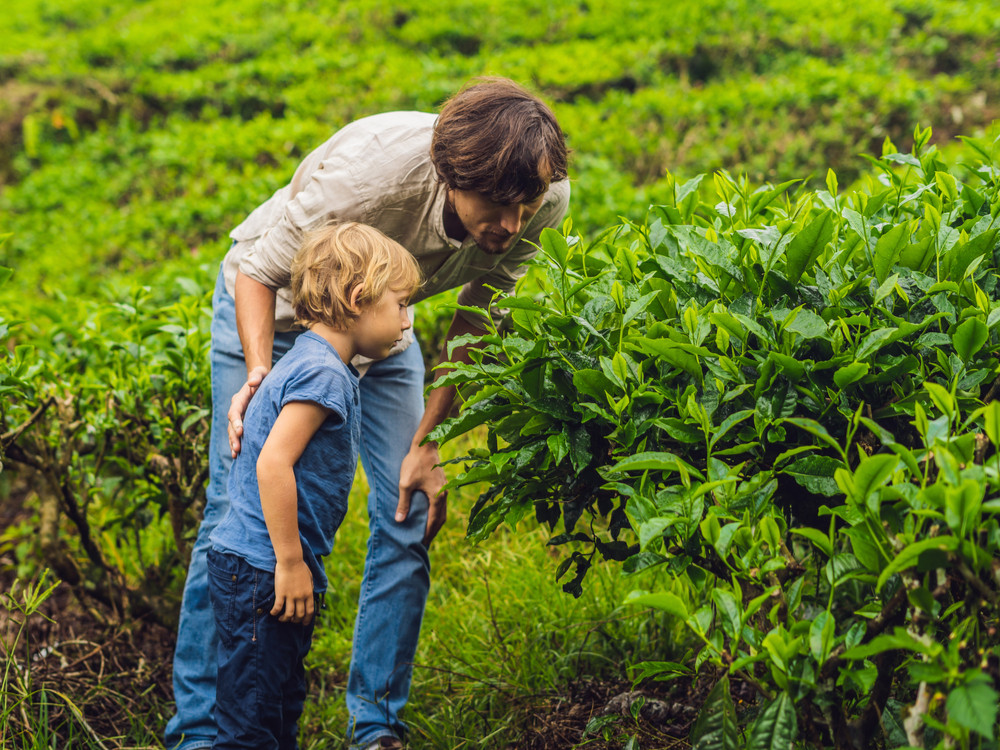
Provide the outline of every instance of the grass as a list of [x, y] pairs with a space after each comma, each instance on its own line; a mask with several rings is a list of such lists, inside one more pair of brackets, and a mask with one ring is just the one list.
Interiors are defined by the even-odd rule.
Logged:
[[[547, 711], [577, 680], [622, 680], [630, 664], [641, 659], [667, 660], [676, 657], [675, 632], [663, 618], [621, 604], [632, 588], [654, 588], [649, 573], [624, 579], [615, 568], [595, 566], [585, 580], [583, 597], [574, 600], [553, 577], [562, 552], [546, 546], [547, 532], [524, 521], [516, 532], [502, 530], [486, 543], [474, 547], [465, 538], [468, 513], [477, 493], [469, 487], [451, 493], [448, 521], [431, 548], [432, 584], [414, 669], [410, 703], [405, 714], [412, 748], [516, 747], [532, 711]], [[47, 643], [28, 641], [28, 616], [40, 616], [53, 610], [42, 606], [51, 591], [43, 580], [28, 587], [18, 586], [0, 601], [7, 628], [2, 655], [3, 692], [0, 701], [0, 747], [21, 750], [70, 747], [91, 750], [106, 748], [162, 748], [162, 728], [172, 712], [163, 666], [132, 665], [133, 674], [106, 681], [99, 674], [89, 681], [33, 672], [43, 666], [37, 655]], [[360, 468], [347, 515], [327, 564], [328, 579], [342, 584], [330, 588], [307, 662], [310, 694], [299, 729], [302, 750], [343, 747], [347, 718], [345, 692], [355, 614], [368, 531], [365, 504], [368, 489]], [[445, 460], [465, 453], [469, 443], [484, 439], [480, 434], [465, 436], [441, 449]], [[152, 679], [148, 696], [122, 695], [123, 684], [142, 685]], [[75, 651], [45, 659], [51, 668], [53, 657], [76, 662]]]
[[[416, 748], [502, 747], [516, 741], [533, 704], [566, 691], [566, 686], [583, 675], [590, 679], [624, 677], [628, 665], [641, 658], [668, 659], [674, 648], [671, 629], [654, 619], [621, 604], [630, 589], [649, 586], [648, 575], [627, 579], [611, 568], [596, 566], [588, 576], [580, 600], [564, 593], [553, 575], [561, 553], [546, 547], [547, 533], [526, 523], [515, 533], [503, 531], [481, 546], [472, 546], [464, 537], [468, 511], [476, 496], [467, 489], [451, 494], [448, 521], [431, 548], [432, 584], [414, 668], [411, 700], [404, 717], [411, 729], [411, 744]], [[350, 583], [328, 594], [328, 608], [321, 613], [308, 662], [310, 693], [301, 728], [303, 750], [338, 747], [348, 721], [344, 695], [367, 528], [363, 506], [368, 491], [360, 472], [351, 498], [352, 506], [326, 567], [330, 580]], [[445, 458], [461, 453], [461, 443], [444, 446]]]

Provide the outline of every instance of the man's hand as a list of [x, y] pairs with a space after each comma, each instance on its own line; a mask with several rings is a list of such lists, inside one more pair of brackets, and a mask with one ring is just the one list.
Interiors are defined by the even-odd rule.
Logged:
[[314, 614], [313, 574], [302, 559], [292, 563], [277, 562], [275, 569], [275, 603], [270, 613], [282, 622], [292, 622], [307, 625], [312, 621]]
[[437, 465], [440, 461], [436, 444], [429, 443], [421, 446], [412, 446], [409, 453], [404, 457], [400, 470], [399, 497], [395, 518], [397, 522], [405, 521], [409, 513], [413, 491], [423, 491], [429, 499], [428, 517], [423, 543], [427, 547], [445, 522], [447, 513], [447, 492], [442, 490], [447, 478], [442, 468]]
[[241, 440], [243, 432], [243, 418], [253, 396], [256, 392], [268, 371], [264, 366], [253, 367], [249, 372], [247, 381], [231, 399], [231, 404], [228, 414], [228, 433], [232, 459], [235, 459], [241, 450]]

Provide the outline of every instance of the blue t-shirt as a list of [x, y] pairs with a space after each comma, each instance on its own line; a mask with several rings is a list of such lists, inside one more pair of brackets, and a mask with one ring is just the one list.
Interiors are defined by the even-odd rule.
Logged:
[[321, 559], [331, 551], [335, 534], [347, 510], [348, 496], [354, 478], [360, 441], [360, 417], [358, 372], [345, 364], [335, 349], [318, 334], [307, 330], [298, 336], [293, 346], [271, 370], [252, 399], [245, 416], [241, 452], [233, 463], [228, 484], [230, 509], [209, 537], [216, 550], [236, 554], [258, 569], [274, 571], [276, 559], [263, 515], [256, 470], [257, 459], [282, 407], [289, 402], [312, 401], [330, 410], [330, 414], [312, 438], [294, 467], [298, 506], [298, 524], [304, 559], [312, 572], [315, 591], [322, 594], [328, 586]]

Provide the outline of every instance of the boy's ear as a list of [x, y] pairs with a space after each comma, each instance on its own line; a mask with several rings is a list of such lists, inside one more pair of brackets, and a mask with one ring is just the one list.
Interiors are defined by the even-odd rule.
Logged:
[[364, 288], [364, 284], [359, 284], [351, 290], [348, 301], [351, 308], [354, 312], [359, 313], [361, 312], [358, 302]]

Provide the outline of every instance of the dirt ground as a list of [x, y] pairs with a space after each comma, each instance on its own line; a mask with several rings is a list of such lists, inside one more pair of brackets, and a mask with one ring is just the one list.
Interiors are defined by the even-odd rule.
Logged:
[[[6, 712], [25, 689], [18, 689], [18, 681], [38, 697], [46, 690], [47, 728], [53, 733], [54, 747], [86, 745], [80, 735], [87, 735], [93, 746], [111, 749], [162, 748], [159, 737], [171, 706], [171, 664], [175, 638], [174, 631], [159, 624], [137, 621], [122, 623], [111, 612], [77, 601], [66, 584], [60, 584], [22, 629], [23, 617], [12, 601], [20, 601], [22, 592], [14, 587], [16, 561], [11, 551], [0, 553], [0, 670], [9, 675], [2, 708]], [[593, 750], [680, 750], [691, 747], [686, 739], [710, 685], [685, 679], [649, 683], [634, 689], [630, 682], [581, 680], [565, 686], [561, 694], [529, 697], [513, 708], [526, 717], [519, 739], [502, 750], [560, 750], [578, 747]], [[31, 721], [17, 706], [7, 717], [7, 738], [18, 737], [28, 726], [38, 728], [37, 720]], [[6, 527], [16, 509], [0, 506], [0, 527]], [[740, 685], [733, 685], [734, 699], [751, 700]], [[66, 734], [69, 725], [75, 726], [76, 740]], [[135, 744], [137, 738], [145, 736], [147, 744]]]
[[[137, 622], [117, 626], [104, 620], [105, 613], [88, 611], [75, 602], [66, 585], [60, 585], [30, 621], [14, 650], [20, 676], [24, 676], [23, 664], [30, 663], [31, 690], [51, 690], [48, 726], [63, 735], [61, 728], [78, 711], [76, 726], [94, 738], [100, 738], [107, 748], [135, 747], [120, 740], [124, 737], [136, 737], [136, 723], [145, 725], [154, 744], [171, 699], [170, 668], [175, 634], [162, 626]], [[686, 738], [708, 687], [685, 680], [645, 685], [636, 690], [626, 681], [599, 682], [583, 680], [567, 686], [561, 695], [530, 698], [519, 708], [527, 717], [520, 740], [505, 747], [509, 750], [562, 750], [579, 746], [595, 750], [624, 749], [632, 736], [636, 738], [632, 747], [648, 750], [679, 750], [690, 747]], [[21, 617], [4, 606], [0, 610], [0, 632], [4, 639], [4, 658], [20, 627]], [[26, 723], [15, 710], [10, 717], [10, 728], [18, 735]], [[11, 592], [13, 574], [0, 574], [0, 590]]]

